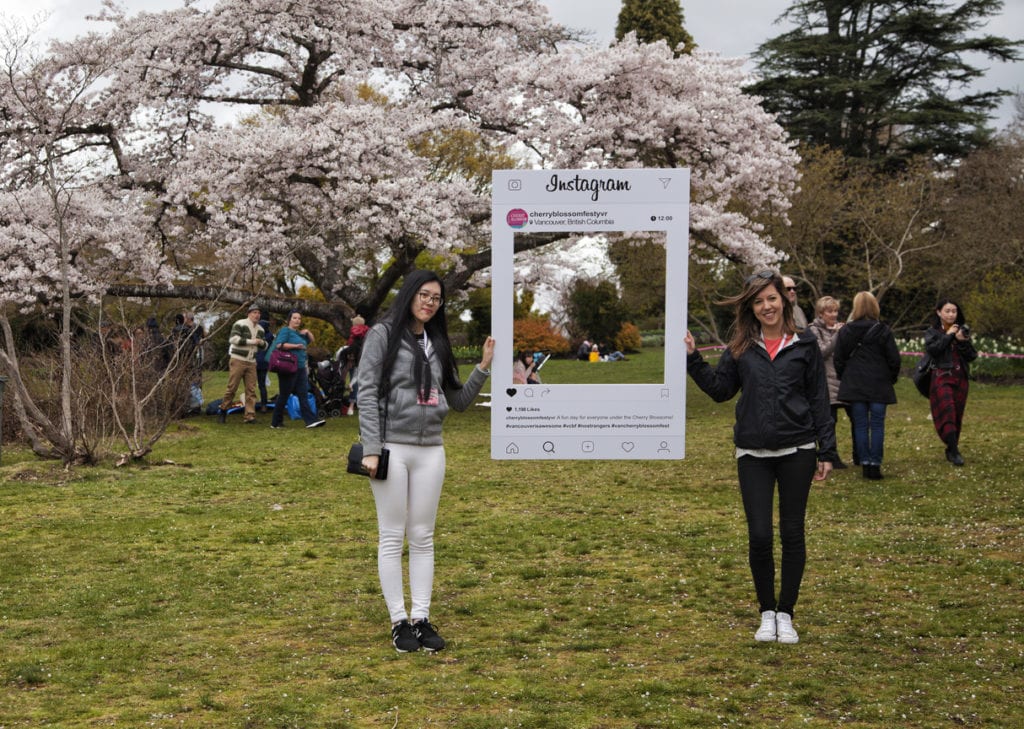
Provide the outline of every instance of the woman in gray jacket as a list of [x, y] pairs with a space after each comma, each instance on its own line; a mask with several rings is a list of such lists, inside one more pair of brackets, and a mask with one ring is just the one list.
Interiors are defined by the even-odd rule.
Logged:
[[[843, 325], [838, 319], [840, 302], [832, 296], [822, 296], [815, 304], [815, 319], [808, 325], [807, 330], [814, 334], [824, 361], [827, 379], [831, 413], [834, 426], [838, 426], [838, 410], [843, 407], [850, 422], [854, 422], [849, 405], [840, 400], [838, 395], [840, 383], [834, 364], [834, 353], [838, 335]], [[834, 469], [844, 469], [848, 466], [838, 457], [834, 463]], [[860, 465], [854, 441], [853, 452], [854, 465]]]
[[[359, 363], [357, 397], [364, 466], [370, 474], [378, 520], [378, 568], [382, 589], [392, 624], [392, 642], [398, 652], [443, 650], [445, 643], [429, 620], [434, 568], [433, 534], [445, 470], [445, 453], [442, 440], [442, 423], [450, 408], [463, 412], [475, 399], [489, 374], [495, 343], [489, 336], [483, 346], [483, 356], [465, 384], [461, 383], [447, 330], [444, 285], [436, 273], [417, 269], [408, 274], [387, 316], [367, 333]], [[403, 581], [402, 556], [405, 539], [409, 544], [409, 574], [411, 609], [407, 614]], [[391, 451], [385, 480], [375, 479], [382, 449]]]

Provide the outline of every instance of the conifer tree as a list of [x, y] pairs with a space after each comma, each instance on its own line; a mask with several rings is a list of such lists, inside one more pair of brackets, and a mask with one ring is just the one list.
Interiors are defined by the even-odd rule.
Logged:
[[684, 28], [684, 15], [678, 0], [624, 0], [618, 19], [616, 30], [616, 39], [621, 40], [628, 32], [635, 31], [638, 42], [650, 43], [665, 40], [678, 55], [677, 47], [682, 44], [682, 53], [691, 53], [695, 45], [692, 35]]
[[775, 113], [793, 137], [810, 144], [824, 144], [852, 156], [879, 160], [905, 158], [918, 154], [944, 154], [958, 158], [985, 141], [990, 133], [984, 127], [1006, 90], [979, 92], [968, 89], [985, 71], [972, 63], [979, 56], [998, 61], [1020, 60], [1021, 41], [975, 33], [1002, 10], [1002, 0], [796, 0], [780, 19], [795, 24], [795, 28], [764, 43], [755, 54], [762, 79], [748, 89], [764, 99], [765, 109]]

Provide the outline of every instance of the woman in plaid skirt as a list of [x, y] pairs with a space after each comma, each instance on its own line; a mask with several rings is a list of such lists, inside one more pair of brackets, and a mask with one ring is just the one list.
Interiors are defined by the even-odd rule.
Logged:
[[931, 380], [930, 404], [933, 423], [940, 438], [946, 446], [946, 457], [954, 466], [961, 466], [965, 463], [958, 447], [969, 386], [968, 381], [969, 363], [979, 356], [970, 339], [970, 329], [964, 323], [963, 311], [957, 303], [944, 297], [937, 303], [930, 327], [925, 334], [925, 349], [932, 359], [934, 368]]

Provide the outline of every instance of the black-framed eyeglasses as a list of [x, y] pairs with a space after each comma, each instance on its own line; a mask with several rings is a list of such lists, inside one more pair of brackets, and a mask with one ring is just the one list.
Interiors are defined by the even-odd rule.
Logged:
[[417, 296], [422, 303], [428, 303], [434, 306], [440, 306], [444, 301], [443, 297], [436, 294], [432, 294], [427, 291], [418, 291]]
[[788, 291], [796, 291], [798, 287], [794, 286], [787, 286], [786, 289]]
[[775, 277], [775, 273], [770, 270], [763, 270], [749, 276], [745, 281], [745, 285], [749, 285], [754, 283], [759, 280], [771, 280]]

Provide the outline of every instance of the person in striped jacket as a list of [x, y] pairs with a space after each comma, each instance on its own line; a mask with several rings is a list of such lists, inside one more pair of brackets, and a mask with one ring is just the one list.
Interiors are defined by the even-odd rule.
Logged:
[[227, 387], [219, 407], [218, 422], [224, 423], [240, 382], [245, 381], [244, 424], [255, 424], [255, 405], [257, 397], [257, 374], [256, 353], [268, 347], [263, 328], [260, 326], [261, 310], [253, 304], [248, 310], [246, 318], [236, 321], [232, 326], [229, 337], [229, 375]]

